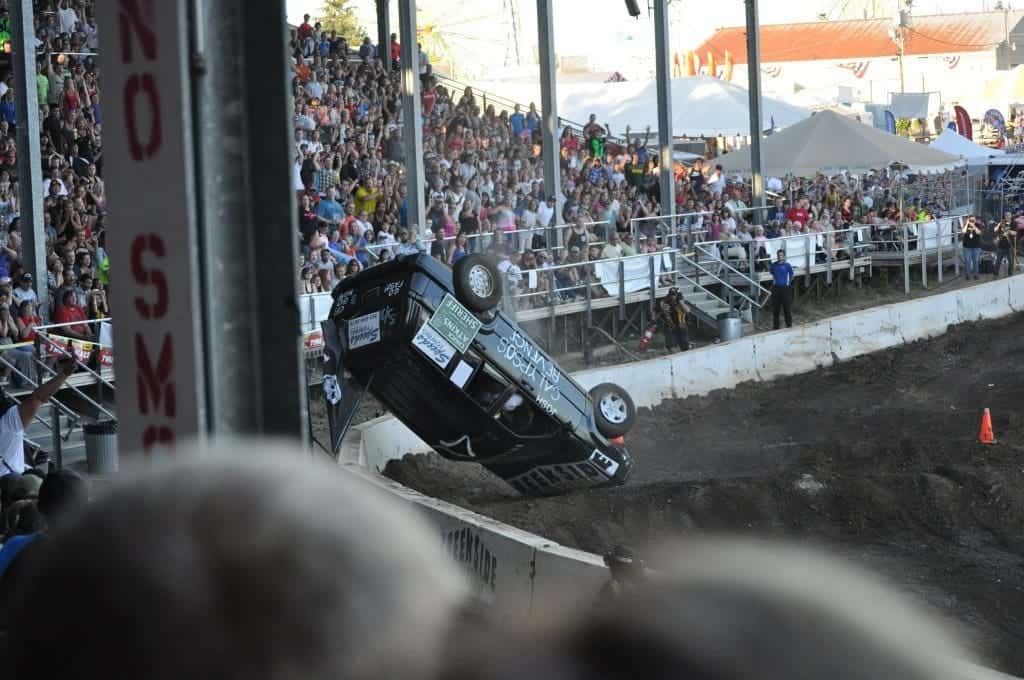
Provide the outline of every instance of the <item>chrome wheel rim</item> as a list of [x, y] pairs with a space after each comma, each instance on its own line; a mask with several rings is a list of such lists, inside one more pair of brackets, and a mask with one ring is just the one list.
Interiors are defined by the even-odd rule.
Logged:
[[599, 403], [599, 409], [602, 415], [608, 422], [618, 425], [624, 423], [628, 416], [628, 409], [625, 400], [619, 395], [612, 393], [603, 395]]
[[468, 279], [470, 290], [476, 295], [481, 298], [486, 298], [491, 296], [494, 290], [494, 282], [491, 273], [488, 268], [482, 265], [473, 265], [468, 272]]

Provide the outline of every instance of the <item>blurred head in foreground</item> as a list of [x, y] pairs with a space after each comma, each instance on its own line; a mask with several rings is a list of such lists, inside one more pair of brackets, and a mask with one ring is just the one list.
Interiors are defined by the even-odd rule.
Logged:
[[476, 647], [462, 636], [458, 649], [471, 650], [455, 656], [440, 676], [445, 680], [510, 680], [527, 677], [555, 680], [610, 680], [621, 678], [708, 680], [932, 680], [963, 677], [964, 650], [940, 627], [911, 607], [897, 594], [860, 571], [811, 551], [756, 542], [694, 540], [672, 546], [652, 558], [653, 571], [648, 582], [607, 606], [570, 615], [545, 630], [535, 630], [510, 639], [484, 640]]
[[316, 464], [293, 445], [265, 440], [226, 441], [175, 453], [175, 463], [122, 480], [76, 520], [55, 532], [45, 548], [34, 555], [33, 574], [13, 612], [9, 641], [13, 676], [23, 680], [38, 678], [303, 678], [424, 677], [434, 671], [446, 625], [464, 592], [461, 578], [444, 554], [435, 533], [418, 516], [367, 483], [333, 466]]

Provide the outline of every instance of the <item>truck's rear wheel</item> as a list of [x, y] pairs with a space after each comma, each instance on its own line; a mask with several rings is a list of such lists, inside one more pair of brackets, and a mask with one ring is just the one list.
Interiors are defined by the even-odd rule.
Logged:
[[453, 267], [453, 281], [456, 297], [460, 303], [475, 313], [483, 313], [491, 311], [500, 303], [502, 296], [502, 284], [501, 275], [494, 260], [481, 254], [471, 254], [460, 259]]
[[605, 437], [612, 438], [623, 436], [629, 431], [635, 422], [636, 412], [634, 404], [629, 394], [621, 387], [612, 383], [603, 383], [594, 387], [590, 392], [597, 428]]

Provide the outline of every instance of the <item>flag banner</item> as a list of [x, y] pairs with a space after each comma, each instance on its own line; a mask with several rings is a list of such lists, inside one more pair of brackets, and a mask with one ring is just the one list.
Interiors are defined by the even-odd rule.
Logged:
[[337, 456], [344, 436], [358, 408], [365, 390], [353, 380], [347, 380], [341, 358], [343, 350], [337, 327], [332, 321], [328, 320], [321, 323], [324, 355], [323, 376], [323, 390], [328, 421], [331, 454]]
[[1005, 120], [1002, 114], [996, 109], [989, 109], [984, 115], [984, 122], [997, 130], [1002, 135], [1005, 131], [1006, 126], [1005, 124]]
[[957, 128], [960, 135], [968, 139], [973, 141], [973, 128], [970, 116], [963, 107], [957, 105], [954, 109], [956, 117]]

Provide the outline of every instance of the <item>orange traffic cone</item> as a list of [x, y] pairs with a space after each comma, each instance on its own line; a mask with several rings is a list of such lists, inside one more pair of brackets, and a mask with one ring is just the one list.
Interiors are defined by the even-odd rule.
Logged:
[[979, 442], [983, 444], [996, 444], [996, 440], [994, 436], [990, 412], [989, 408], [985, 408], [983, 413], [979, 437]]

